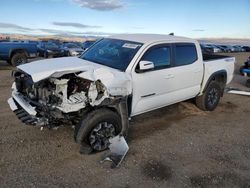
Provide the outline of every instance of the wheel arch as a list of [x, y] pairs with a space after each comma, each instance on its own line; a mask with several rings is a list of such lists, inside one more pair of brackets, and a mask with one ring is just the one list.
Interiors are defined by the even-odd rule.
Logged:
[[[85, 117], [83, 116], [87, 117], [90, 114], [94, 115], [93, 113], [101, 109], [106, 109], [111, 111], [115, 113], [120, 117], [121, 121], [121, 126], [122, 124], [121, 130], [119, 134], [125, 136], [127, 135], [129, 126], [128, 113], [128, 97], [123, 97], [113, 104], [112, 103], [103, 105], [96, 106], [94, 107], [90, 107], [86, 109], [82, 112], [82, 116]], [[77, 127], [76, 125], [74, 137], [76, 142], [80, 143], [82, 141], [79, 139], [78, 132], [80, 129], [79, 124]]]
[[202, 93], [204, 93], [208, 87], [211, 82], [214, 81], [218, 82], [219, 83], [222, 90], [224, 90], [224, 88], [227, 82], [227, 71], [225, 70], [220, 70], [215, 72], [208, 78], [208, 79], [206, 83], [204, 88], [202, 89]]
[[24, 49], [16, 48], [18, 49], [14, 49], [10, 50], [9, 54], [10, 60], [12, 58], [14, 54], [19, 53], [23, 53], [27, 56], [25, 57], [28, 57], [28, 54], [26, 50]]

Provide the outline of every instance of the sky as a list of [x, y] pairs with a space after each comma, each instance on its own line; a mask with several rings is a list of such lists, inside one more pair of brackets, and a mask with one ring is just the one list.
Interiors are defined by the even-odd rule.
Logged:
[[118, 33], [144, 33], [167, 34], [172, 32], [176, 35], [197, 38], [250, 38], [250, 0], [136, 0], [41, 0], [0, 0], [0, 33], [12, 34], [13, 33], [20, 34], [43, 35], [74, 35], [78, 36], [89, 35], [110, 35]]

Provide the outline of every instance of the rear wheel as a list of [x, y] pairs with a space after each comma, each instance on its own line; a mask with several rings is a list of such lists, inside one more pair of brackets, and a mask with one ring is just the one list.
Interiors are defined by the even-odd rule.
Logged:
[[213, 111], [217, 106], [220, 100], [220, 98], [222, 95], [222, 90], [219, 83], [214, 81], [212, 81], [209, 85], [206, 90], [203, 94], [204, 95], [196, 97], [196, 103], [197, 107], [201, 109], [201, 110], [208, 111]]
[[85, 118], [83, 118], [78, 127], [76, 127], [75, 131], [76, 140], [78, 143], [85, 144], [85, 143], [89, 144], [92, 149], [96, 151], [102, 151], [107, 149], [109, 145], [109, 139], [114, 137], [118, 135], [120, 133], [121, 129], [121, 120], [119, 115], [111, 110], [107, 109], [97, 109], [87, 114]]
[[11, 60], [11, 64], [14, 66], [16, 66], [27, 63], [27, 61], [28, 61], [26, 56], [25, 53], [16, 53], [12, 56]]

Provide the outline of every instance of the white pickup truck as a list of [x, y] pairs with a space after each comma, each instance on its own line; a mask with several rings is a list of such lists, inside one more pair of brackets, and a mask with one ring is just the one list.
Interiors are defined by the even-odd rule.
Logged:
[[51, 128], [62, 125], [68, 125], [75, 126], [75, 138], [78, 143], [83, 144], [88, 143], [93, 150], [100, 151], [104, 150], [108, 147], [109, 139], [119, 134], [126, 135], [129, 125], [129, 119], [134, 116], [182, 101], [194, 98], [198, 107], [202, 110], [211, 111], [215, 109], [219, 102], [225, 87], [233, 78], [235, 58], [223, 56], [202, 54], [199, 43], [195, 40], [180, 37], [164, 35], [128, 34], [126, 35], [115, 35], [98, 41], [79, 57], [69, 57], [43, 60], [19, 66], [13, 74], [15, 81], [12, 87], [12, 95], [8, 102], [12, 110], [23, 123], [36, 126]]

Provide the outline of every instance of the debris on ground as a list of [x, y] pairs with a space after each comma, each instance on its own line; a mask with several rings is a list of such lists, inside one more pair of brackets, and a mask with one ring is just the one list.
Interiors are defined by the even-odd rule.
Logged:
[[107, 154], [106, 153], [101, 161], [101, 163], [108, 161], [112, 162], [111, 168], [114, 168], [119, 166], [123, 160], [127, 153], [129, 149], [128, 145], [124, 137], [120, 135], [119, 135], [115, 137], [110, 139], [110, 143], [109, 147], [110, 151]]
[[226, 88], [226, 92], [230, 94], [235, 94], [239, 95], [250, 96], [250, 92], [248, 91], [244, 91], [237, 89], [232, 88], [228, 88], [227, 90]]

